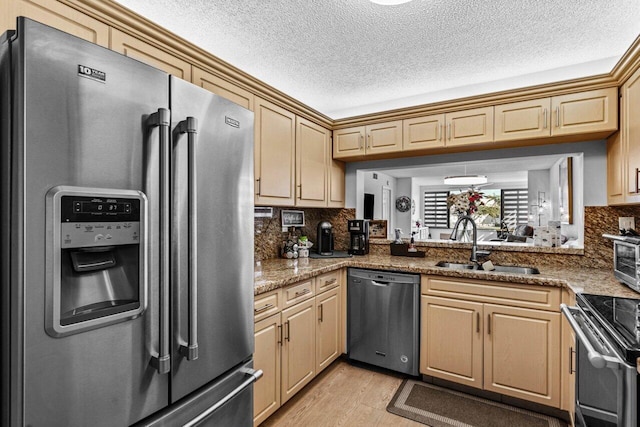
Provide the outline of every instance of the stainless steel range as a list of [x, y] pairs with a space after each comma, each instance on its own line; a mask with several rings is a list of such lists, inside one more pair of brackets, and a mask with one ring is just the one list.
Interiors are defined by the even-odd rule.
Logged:
[[601, 295], [577, 294], [577, 307], [560, 306], [576, 334], [576, 405], [575, 414], [576, 426], [586, 427], [601, 426], [638, 427], [638, 399], [640, 368], [640, 299], [622, 298]]

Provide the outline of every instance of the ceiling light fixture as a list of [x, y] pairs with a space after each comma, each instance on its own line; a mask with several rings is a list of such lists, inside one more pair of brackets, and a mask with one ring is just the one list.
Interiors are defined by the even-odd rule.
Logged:
[[397, 5], [401, 4], [406, 3], [413, 0], [369, 0], [373, 3], [374, 3], [382, 5]]
[[462, 175], [458, 176], [449, 176], [444, 178], [444, 185], [462, 185], [466, 186], [483, 184], [488, 183], [487, 176], [483, 175]]

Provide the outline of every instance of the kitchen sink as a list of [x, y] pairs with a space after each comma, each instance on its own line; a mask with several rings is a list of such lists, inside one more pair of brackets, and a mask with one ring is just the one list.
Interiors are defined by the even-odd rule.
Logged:
[[[540, 274], [540, 272], [537, 268], [533, 267], [514, 266], [510, 266], [494, 265], [494, 269], [492, 271], [507, 273], [530, 275], [531, 274]], [[450, 269], [477, 270], [483, 270], [481, 265], [466, 263], [459, 263], [451, 262], [441, 261], [436, 264], [437, 267], [441, 267]]]

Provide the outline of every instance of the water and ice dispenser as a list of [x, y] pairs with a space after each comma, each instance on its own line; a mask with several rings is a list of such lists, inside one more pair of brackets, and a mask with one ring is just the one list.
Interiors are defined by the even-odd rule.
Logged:
[[58, 337], [80, 332], [135, 318], [141, 315], [146, 306], [147, 273], [146, 264], [146, 197], [139, 191], [58, 186], [47, 193], [47, 237], [46, 330], [49, 335]]

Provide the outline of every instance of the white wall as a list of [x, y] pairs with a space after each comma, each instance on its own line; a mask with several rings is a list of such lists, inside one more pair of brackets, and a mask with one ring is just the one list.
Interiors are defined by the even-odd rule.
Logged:
[[[538, 193], [543, 192], [548, 207], [542, 211], [541, 215], [535, 215], [531, 224], [535, 226], [542, 225], [547, 225], [548, 221], [554, 219], [553, 214], [554, 210], [552, 200], [554, 200], [550, 183], [555, 181], [551, 181], [551, 169], [545, 169], [543, 170], [536, 170], [528, 171], [528, 204], [531, 209], [531, 205], [538, 205]], [[532, 212], [530, 209], [530, 215]], [[555, 191], [557, 194], [557, 189]]]
[[[405, 212], [398, 211], [395, 207], [395, 198], [393, 201], [393, 209], [395, 212], [394, 228], [401, 228], [403, 233], [407, 237], [411, 235], [411, 228], [412, 210]], [[397, 192], [395, 197], [406, 196], [412, 199], [416, 206], [416, 210], [418, 208], [419, 200], [414, 199], [412, 195], [411, 178], [403, 178], [401, 179], [397, 179]]]

